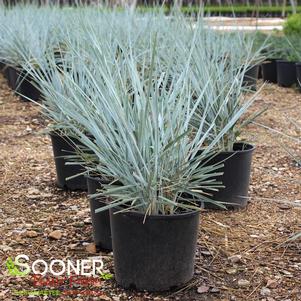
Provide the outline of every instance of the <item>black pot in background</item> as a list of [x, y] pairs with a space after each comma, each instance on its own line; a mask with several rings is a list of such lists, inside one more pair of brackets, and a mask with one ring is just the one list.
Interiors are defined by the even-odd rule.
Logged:
[[262, 79], [262, 65], [259, 65], [258, 68], [258, 79]]
[[15, 67], [7, 66], [6, 71], [6, 77], [8, 81], [8, 84], [11, 89], [15, 91], [19, 83], [19, 75]]
[[65, 188], [71, 190], [87, 190], [87, 182], [85, 176], [81, 175], [67, 181], [66, 178], [79, 174], [85, 171], [85, 168], [80, 165], [64, 165], [68, 161], [63, 157], [74, 153], [76, 149], [74, 145], [82, 145], [77, 139], [60, 136], [53, 132], [50, 135], [52, 143], [53, 150], [56, 169], [57, 179], [57, 186], [61, 188]]
[[266, 61], [262, 63], [262, 72], [263, 80], [266, 82], [273, 83], [277, 83], [277, 64], [276, 59], [267, 59]]
[[144, 224], [144, 214], [133, 212], [128, 212], [113, 214], [115, 209], [111, 209], [110, 212], [114, 261], [115, 278], [118, 284], [125, 288], [132, 288], [140, 291], [144, 290], [151, 291], [165, 291], [182, 285], [189, 281], [192, 277], [194, 272], [194, 261], [199, 223], [199, 212], [194, 212], [172, 215], [155, 215], [147, 216]]
[[300, 90], [301, 90], [301, 63], [296, 63], [296, 70], [297, 84]]
[[9, 70], [7, 65], [6, 64], [2, 70], [2, 72], [4, 76], [8, 83], [8, 85], [10, 85], [8, 81], [9, 81]]
[[[242, 209], [246, 207], [248, 202], [248, 193], [251, 169], [252, 154], [255, 148], [255, 147], [249, 144], [239, 143], [234, 143], [234, 151], [230, 152], [222, 152], [216, 155], [207, 162], [206, 165], [213, 165], [223, 161], [224, 166], [217, 172], [223, 172], [223, 175], [217, 177], [216, 180], [222, 182], [225, 187], [216, 192], [208, 191], [208, 193], [212, 194], [211, 199], [217, 201], [229, 203], [232, 204], [222, 204], [229, 209]], [[205, 201], [204, 207], [210, 209], [221, 209], [221, 207]]]
[[31, 100], [38, 101], [40, 98], [41, 94], [40, 92], [32, 82], [33, 82], [32, 78], [24, 71], [20, 71], [15, 67], [8, 66], [6, 69], [6, 75], [8, 82], [8, 84], [12, 90], [13, 90], [25, 101], [30, 101], [26, 98], [30, 98]]
[[41, 92], [40, 91], [35, 85], [33, 82], [33, 80], [30, 75], [26, 74], [24, 72], [20, 74], [22, 79], [19, 87], [17, 91], [17, 92], [21, 94], [21, 98], [25, 101], [28, 101], [27, 97], [28, 98], [34, 101], [38, 101], [39, 100], [41, 96]]
[[243, 86], [253, 91], [255, 91], [257, 90], [257, 86], [256, 84], [258, 76], [259, 70], [259, 66], [257, 65], [250, 67], [246, 72], [243, 79]]
[[[92, 198], [90, 196], [89, 198], [93, 231], [94, 242], [97, 248], [98, 249], [110, 251], [112, 250], [112, 242], [110, 222], [110, 216], [108, 210], [99, 213], [95, 213], [95, 210], [105, 205], [103, 197]], [[87, 176], [87, 186], [89, 195], [95, 194], [101, 188], [104, 183], [104, 180], [98, 177]]]
[[2, 61], [0, 59], [0, 72], [4, 72], [3, 71], [6, 66], [6, 64]]
[[283, 60], [277, 60], [277, 82], [279, 86], [286, 87], [290, 87], [295, 84], [296, 84], [297, 80], [296, 75], [296, 69], [295, 62], [291, 62]]

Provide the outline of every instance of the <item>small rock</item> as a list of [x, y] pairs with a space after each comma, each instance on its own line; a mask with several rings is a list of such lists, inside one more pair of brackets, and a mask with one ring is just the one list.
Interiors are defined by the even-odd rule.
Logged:
[[197, 293], [201, 294], [206, 293], [209, 291], [209, 287], [205, 285], [203, 285], [197, 288]]
[[238, 279], [238, 286], [241, 287], [248, 287], [250, 285], [250, 281], [244, 279], [240, 279], [239, 281]]
[[228, 269], [226, 270], [227, 274], [232, 275], [233, 275], [237, 273], [237, 269], [233, 268]]
[[30, 188], [29, 188], [27, 192], [29, 195], [40, 194], [40, 193], [39, 189], [35, 188], [36, 187], [32, 187]]
[[88, 253], [92, 253], [90, 254], [96, 253], [96, 247], [94, 243], [91, 243], [86, 246], [86, 250]]
[[85, 224], [91, 224], [91, 218], [86, 218], [84, 221]]
[[4, 245], [0, 245], [0, 250], [4, 252], [12, 251], [13, 250], [10, 246]]
[[210, 290], [210, 293], [219, 293], [220, 291], [218, 288], [214, 287]]
[[232, 262], [230, 263], [236, 263], [241, 262], [242, 256], [240, 255], [234, 255], [229, 257], [228, 256], [228, 260]]
[[70, 244], [69, 247], [71, 250], [77, 249], [75, 248], [79, 245], [76, 243], [74, 244]]
[[80, 228], [84, 226], [84, 222], [77, 222], [73, 224], [74, 226], [75, 227]]
[[212, 256], [211, 252], [207, 251], [201, 251], [200, 253], [205, 256]]
[[59, 230], [54, 230], [56, 231], [52, 231], [49, 235], [50, 238], [57, 240], [61, 239], [62, 235], [62, 232]]
[[267, 281], [266, 287], [269, 288], [275, 288], [279, 285], [278, 284], [277, 280], [269, 279]]
[[51, 216], [50, 216], [46, 219], [47, 223], [48, 221], [49, 223], [54, 221], [54, 218]]
[[6, 224], [10, 224], [15, 223], [15, 219], [13, 218], [8, 218], [5, 220]]
[[278, 205], [279, 209], [284, 210], [288, 210], [292, 208], [293, 207], [289, 204], [280, 204]]
[[269, 296], [271, 294], [271, 290], [269, 288], [265, 287], [263, 287], [260, 292], [261, 295], [264, 296]]
[[38, 233], [36, 231], [32, 230], [31, 231], [27, 231], [24, 233], [26, 237], [33, 238], [37, 237], [38, 235]]

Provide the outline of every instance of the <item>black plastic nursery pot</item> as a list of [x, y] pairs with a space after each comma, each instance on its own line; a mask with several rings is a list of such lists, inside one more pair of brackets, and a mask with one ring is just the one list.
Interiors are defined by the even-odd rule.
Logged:
[[262, 65], [259, 65], [258, 68], [258, 79], [262, 79]]
[[82, 145], [78, 140], [70, 137], [65, 136], [61, 136], [53, 132], [50, 135], [52, 143], [53, 150], [56, 169], [57, 179], [56, 183], [58, 187], [71, 190], [87, 190], [87, 181], [84, 175], [81, 175], [71, 179], [67, 180], [65, 179], [67, 178], [84, 172], [85, 168], [80, 165], [66, 165], [67, 161], [65, 157], [74, 153], [76, 149], [74, 145]]
[[262, 76], [264, 81], [266, 82], [273, 83], [277, 83], [277, 66], [276, 59], [269, 59], [262, 63]]
[[[216, 181], [221, 181], [225, 187], [216, 192], [208, 191], [211, 194], [210, 199], [221, 202], [229, 204], [222, 204], [228, 209], [242, 209], [246, 207], [248, 202], [248, 193], [251, 170], [252, 155], [255, 147], [249, 144], [241, 143], [235, 143], [233, 149], [235, 150], [228, 152], [222, 152], [216, 155], [209, 160], [205, 165], [212, 165], [223, 162], [224, 166], [217, 172], [223, 172], [223, 175], [216, 177]], [[222, 209], [221, 207], [205, 201], [204, 207], [210, 209]]]
[[9, 86], [10, 86], [9, 79], [9, 70], [7, 65], [6, 64], [2, 70], [2, 72], [4, 76], [7, 81]]
[[243, 86], [253, 91], [256, 91], [257, 89], [257, 85], [256, 85], [258, 77], [259, 71], [259, 66], [257, 65], [250, 67], [246, 72], [243, 79]]
[[6, 76], [8, 83], [9, 87], [13, 90], [17, 90], [16, 89], [18, 85], [19, 81], [18, 82], [19, 75], [17, 71], [14, 67], [8, 66], [7, 65], [6, 72]]
[[8, 84], [12, 90], [14, 90], [19, 96], [20, 94], [21, 99], [25, 101], [29, 101], [28, 98], [32, 100], [37, 101], [40, 99], [41, 93], [33, 83], [33, 81], [31, 77], [24, 71], [19, 71], [18, 68], [17, 68], [9, 66], [6, 69], [6, 75], [8, 82]]
[[[111, 233], [110, 218], [109, 211], [107, 210], [103, 212], [95, 213], [95, 210], [104, 206], [105, 204], [103, 197], [97, 197], [95, 198], [89, 197], [92, 224], [93, 232], [93, 237], [96, 248], [101, 250], [112, 251], [112, 240]], [[102, 186], [102, 184], [105, 184], [103, 179], [99, 178], [100, 177], [87, 176], [87, 186], [89, 195], [95, 194]]]
[[296, 63], [296, 70], [297, 84], [300, 90], [301, 90], [301, 63]]
[[[41, 93], [39, 89], [34, 85], [33, 80], [29, 75], [25, 75], [24, 73], [24, 76], [26, 77], [23, 78], [17, 91], [21, 94], [20, 96], [24, 101], [28, 101], [28, 98], [34, 101], [38, 101], [40, 98], [41, 97]], [[23, 75], [23, 74], [21, 74], [21, 78]]]
[[284, 87], [290, 87], [295, 84], [296, 84], [297, 80], [296, 73], [296, 69], [295, 62], [291, 62], [283, 60], [277, 60], [277, 82], [279, 86]]
[[4, 72], [3, 71], [5, 67], [6, 66], [4, 62], [0, 60], [0, 72]]
[[151, 215], [146, 217], [145, 223], [143, 223], [144, 218], [144, 214], [135, 212], [130, 212], [116, 213], [116, 209], [111, 209], [110, 212], [114, 261], [115, 278], [118, 284], [124, 288], [132, 288], [140, 291], [144, 290], [151, 291], [166, 291], [175, 288], [184, 284], [192, 278], [194, 271], [194, 264], [199, 222], [199, 211], [172, 215]]

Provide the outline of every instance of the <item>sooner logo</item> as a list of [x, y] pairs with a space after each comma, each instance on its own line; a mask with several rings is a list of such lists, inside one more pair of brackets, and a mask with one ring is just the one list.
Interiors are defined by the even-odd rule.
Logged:
[[28, 264], [29, 260], [28, 256], [24, 254], [16, 256], [14, 260], [10, 256], [6, 261], [6, 265], [10, 275], [23, 277], [27, 275], [31, 272], [37, 275], [45, 275], [49, 273], [55, 276], [67, 275], [94, 276], [100, 275], [100, 276], [104, 275], [103, 270], [104, 265], [102, 259], [90, 259], [86, 260], [84, 259], [78, 260], [74, 263], [73, 261], [69, 260], [65, 261], [56, 259], [51, 260], [48, 264], [46, 261], [40, 259], [36, 260], [30, 265]]

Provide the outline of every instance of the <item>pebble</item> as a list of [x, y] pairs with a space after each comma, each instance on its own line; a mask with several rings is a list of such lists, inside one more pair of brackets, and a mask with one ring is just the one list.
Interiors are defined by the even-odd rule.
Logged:
[[85, 224], [91, 224], [92, 222], [91, 223], [91, 218], [89, 217], [90, 218], [86, 218], [84, 221]]
[[248, 287], [250, 285], [250, 281], [244, 279], [240, 279], [239, 281], [238, 279], [238, 286], [241, 287]]
[[10, 224], [15, 223], [16, 220], [13, 218], [7, 218], [6, 220], [6, 224]]
[[34, 238], [38, 236], [38, 233], [36, 231], [30, 230], [32, 231], [27, 231], [25, 232], [25, 236], [30, 238]]
[[86, 250], [88, 253], [92, 253], [90, 254], [96, 253], [96, 247], [94, 243], [91, 243], [86, 246]]
[[201, 294], [206, 293], [209, 291], [209, 287], [205, 285], [203, 285], [197, 288], [197, 293]]
[[237, 263], [241, 261], [242, 257], [241, 255], [235, 255], [228, 257], [228, 260], [233, 263]]
[[271, 294], [271, 290], [269, 288], [265, 287], [263, 287], [260, 292], [261, 295], [264, 296], [269, 296]]
[[12, 251], [13, 250], [10, 246], [4, 245], [0, 245], [0, 250], [4, 252]]
[[237, 273], [237, 269], [233, 268], [228, 269], [226, 270], [227, 274], [232, 275], [233, 275]]
[[54, 230], [56, 231], [52, 231], [49, 235], [50, 238], [57, 240], [61, 239], [62, 235], [62, 232], [59, 230]]

